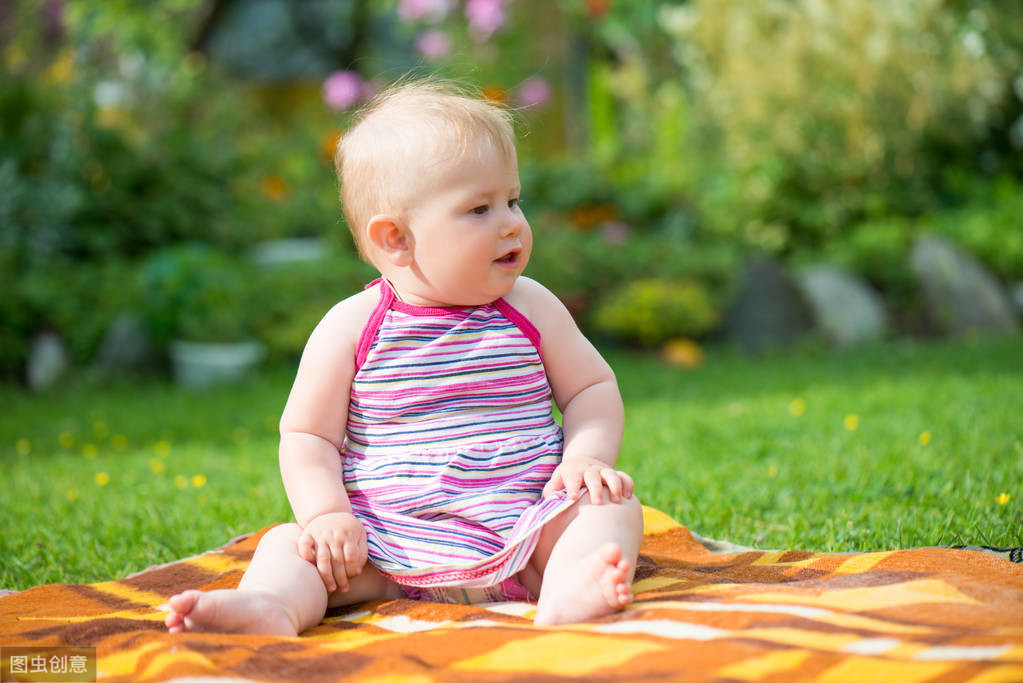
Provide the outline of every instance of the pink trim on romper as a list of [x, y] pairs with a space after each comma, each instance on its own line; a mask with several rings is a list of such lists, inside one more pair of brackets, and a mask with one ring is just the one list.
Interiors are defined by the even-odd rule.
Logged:
[[[397, 299], [390, 284], [382, 278], [378, 278], [366, 285], [366, 289], [379, 284], [381, 291], [381, 298], [372, 313], [359, 339], [356, 349], [356, 372], [361, 368], [367, 357], [387, 310], [392, 309], [413, 315], [426, 316], [446, 314], [456, 309], [465, 309], [473, 307], [431, 307], [410, 305]], [[528, 338], [535, 348], [542, 363], [541, 335], [538, 329], [519, 311], [502, 297], [492, 302], [494, 306]]]
[[378, 283], [381, 291], [381, 296], [360, 336], [356, 349], [355, 370], [359, 370], [365, 361], [385, 315], [395, 297], [391, 288], [381, 277], [366, 285], [366, 290]]
[[538, 329], [520, 312], [511, 304], [501, 297], [493, 302], [495, 306], [510, 322], [514, 323], [527, 338], [531, 341], [540, 357], [541, 363], [543, 360], [543, 356], [541, 348], [541, 335]]

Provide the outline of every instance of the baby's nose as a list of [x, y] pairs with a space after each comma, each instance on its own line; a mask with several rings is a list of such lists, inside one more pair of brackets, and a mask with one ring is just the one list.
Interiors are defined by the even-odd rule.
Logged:
[[523, 228], [524, 219], [519, 214], [518, 216], [510, 211], [502, 225], [502, 236], [514, 236], [521, 232]]

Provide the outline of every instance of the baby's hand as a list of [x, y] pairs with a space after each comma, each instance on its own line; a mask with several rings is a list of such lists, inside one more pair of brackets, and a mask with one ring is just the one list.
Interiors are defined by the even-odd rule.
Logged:
[[570, 499], [577, 500], [582, 485], [587, 487], [591, 502], [598, 505], [603, 502], [603, 489], [606, 485], [612, 501], [618, 503], [624, 498], [630, 498], [634, 490], [634, 483], [631, 477], [624, 472], [616, 470], [609, 464], [594, 458], [575, 457], [565, 460], [556, 468], [550, 480], [543, 489], [543, 496], [547, 497], [564, 488]]
[[351, 513], [335, 512], [317, 516], [307, 524], [298, 540], [298, 554], [304, 559], [315, 565], [328, 592], [332, 592], [340, 588], [341, 592], [347, 592], [349, 578], [360, 574], [367, 559], [367, 539], [364, 527]]

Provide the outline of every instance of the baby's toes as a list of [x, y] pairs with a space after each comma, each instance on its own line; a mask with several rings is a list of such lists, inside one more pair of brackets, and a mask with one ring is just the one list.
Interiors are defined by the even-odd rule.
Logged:
[[171, 611], [165, 618], [165, 625], [170, 633], [176, 633], [183, 630], [184, 622], [184, 618], [181, 614]]
[[622, 558], [621, 551], [617, 544], [613, 543], [607, 543], [600, 548], [599, 555], [602, 561], [611, 566], [616, 566], [622, 561], [627, 561]]
[[619, 605], [619, 597], [618, 588], [622, 577], [616, 576], [617, 570], [611, 570], [603, 573], [599, 580], [599, 584], [601, 595], [608, 605], [615, 607]]
[[195, 590], [189, 590], [173, 596], [169, 599], [168, 603], [174, 613], [181, 615], [186, 615], [191, 612], [199, 598], [199, 592]]

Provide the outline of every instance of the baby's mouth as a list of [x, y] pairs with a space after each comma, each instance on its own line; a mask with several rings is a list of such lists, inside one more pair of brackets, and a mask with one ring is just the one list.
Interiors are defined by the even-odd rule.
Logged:
[[516, 264], [518, 260], [519, 250], [512, 250], [496, 260], [496, 262], [504, 264], [508, 264], [512, 265]]

